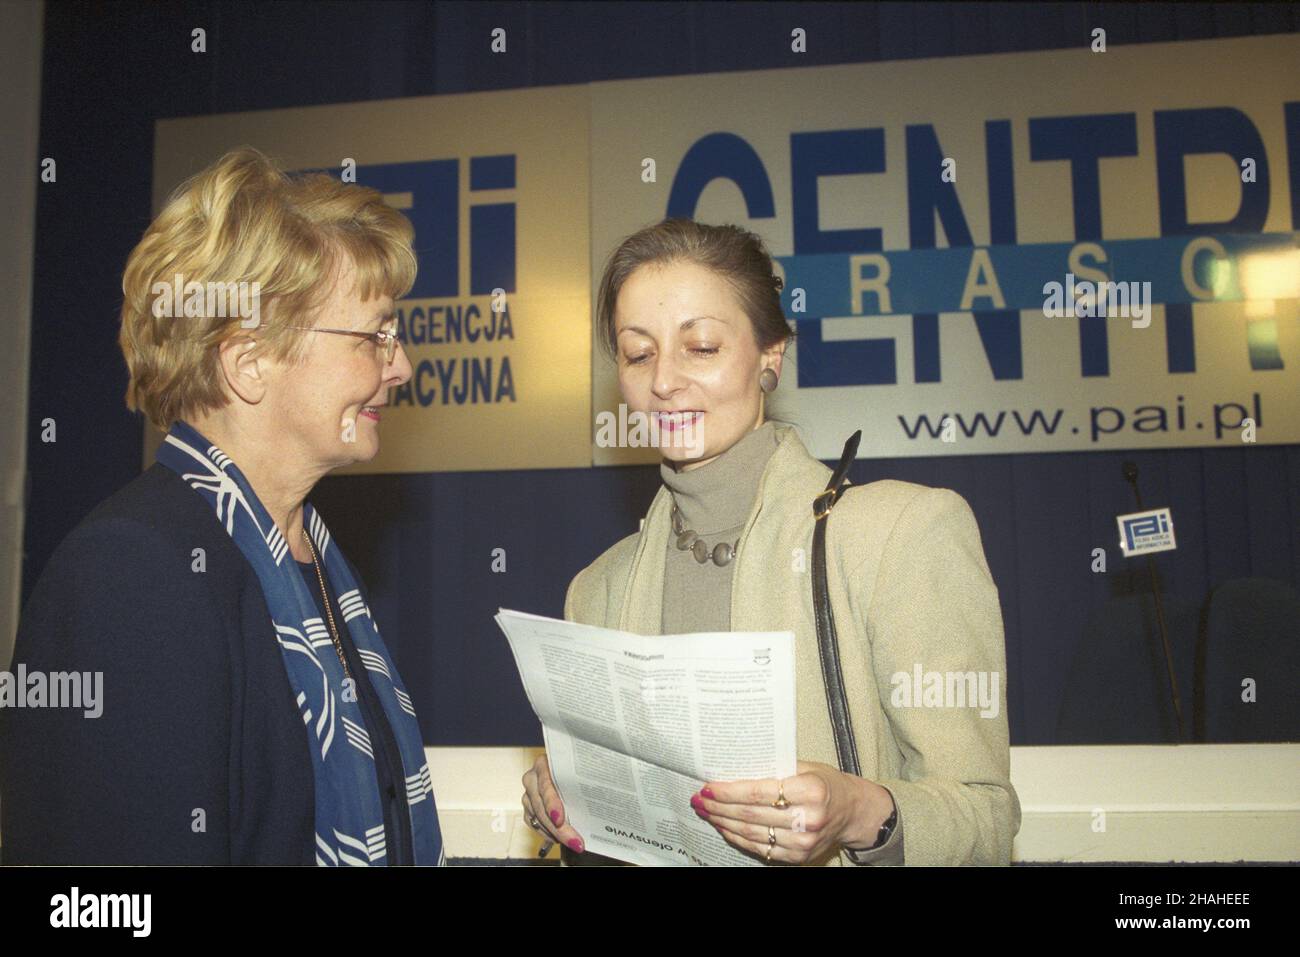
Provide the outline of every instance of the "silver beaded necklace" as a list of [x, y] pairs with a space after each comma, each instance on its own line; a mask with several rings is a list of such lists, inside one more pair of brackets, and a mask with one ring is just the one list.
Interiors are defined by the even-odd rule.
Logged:
[[711, 548], [703, 541], [695, 531], [685, 527], [674, 497], [671, 512], [671, 518], [673, 530], [676, 536], [676, 546], [678, 550], [690, 550], [693, 556], [699, 564], [706, 564], [711, 558], [714, 564], [720, 567], [728, 565], [736, 556], [738, 545], [738, 540], [734, 543], [719, 542]]

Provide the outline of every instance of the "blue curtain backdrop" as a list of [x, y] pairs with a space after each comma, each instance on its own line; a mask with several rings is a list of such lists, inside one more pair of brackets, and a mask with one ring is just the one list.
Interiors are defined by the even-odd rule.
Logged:
[[[126, 372], [116, 341], [121, 269], [151, 217], [153, 123], [157, 118], [653, 76], [1077, 47], [1100, 25], [1113, 45], [1297, 31], [1300, 11], [1296, 4], [881, 4], [288, 3], [47, 6], [40, 155], [58, 159], [58, 184], [39, 188], [29, 415], [29, 474], [23, 590], [25, 600], [55, 546], [96, 503], [139, 473], [142, 423], [123, 406]], [[1114, 514], [1133, 510], [1133, 496], [1119, 473], [1125, 458], [1139, 464], [1145, 503], [1173, 507], [1180, 548], [1156, 558], [1175, 642], [1185, 642], [1207, 590], [1233, 578], [1257, 577], [1300, 583], [1300, 446], [1231, 449], [952, 457], [858, 462], [850, 475], [855, 484], [892, 477], [956, 490], [968, 499], [978, 519], [1006, 621], [1011, 738], [1018, 746], [1105, 738], [1056, 730], [1074, 665], [1135, 599], [1146, 589], [1145, 564], [1127, 563], [1117, 554]], [[655, 467], [327, 478], [312, 497], [366, 580], [431, 745], [520, 745], [541, 743], [507, 647], [490, 616], [502, 605], [559, 617], [570, 577], [618, 538], [632, 532], [659, 483]], [[497, 26], [507, 28], [514, 57], [488, 57], [484, 38]], [[797, 57], [787, 49], [792, 26], [808, 29], [810, 53]], [[1089, 570], [1093, 547], [1107, 547], [1111, 571], [1101, 576]], [[189, 53], [190, 30], [207, 28], [208, 54]], [[490, 572], [492, 549], [507, 549], [507, 574]], [[56, 419], [58, 442], [41, 443], [41, 421]]]

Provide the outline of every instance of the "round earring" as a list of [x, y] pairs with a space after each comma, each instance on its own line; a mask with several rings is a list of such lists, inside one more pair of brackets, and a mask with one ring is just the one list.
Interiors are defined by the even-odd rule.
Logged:
[[770, 368], [764, 368], [759, 376], [759, 381], [760, 389], [765, 393], [771, 393], [776, 389], [778, 382], [778, 378], [775, 372]]

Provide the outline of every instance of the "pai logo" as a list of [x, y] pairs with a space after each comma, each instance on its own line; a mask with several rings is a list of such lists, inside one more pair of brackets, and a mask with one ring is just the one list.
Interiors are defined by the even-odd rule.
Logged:
[[[511, 305], [517, 286], [516, 154], [497, 154], [355, 167], [356, 183], [379, 191], [389, 205], [403, 212], [414, 227], [413, 247], [418, 261], [418, 272], [413, 288], [395, 308], [398, 337], [407, 348], [450, 346], [452, 350], [412, 355], [412, 378], [390, 392], [392, 406], [459, 406], [518, 401], [508, 350], [515, 337]], [[468, 205], [467, 248], [461, 248], [461, 206]], [[468, 289], [460, 285], [462, 272], [468, 276]]]
[[1176, 546], [1173, 523], [1170, 508], [1159, 509], [1117, 516], [1120, 534], [1120, 547], [1126, 557], [1140, 554], [1174, 550]]
[[[507, 293], [516, 292], [516, 157], [515, 153], [455, 158], [356, 166], [356, 183], [381, 191], [389, 205], [402, 211], [415, 227], [414, 248], [420, 265], [417, 279], [407, 298], [411, 300], [448, 299], [463, 295], [490, 296], [497, 288]], [[462, 188], [469, 194], [469, 229], [468, 250], [462, 250], [459, 238]], [[468, 255], [469, 290], [460, 289], [461, 255]], [[338, 169], [304, 170], [338, 176]], [[462, 165], [468, 167], [463, 182]]]

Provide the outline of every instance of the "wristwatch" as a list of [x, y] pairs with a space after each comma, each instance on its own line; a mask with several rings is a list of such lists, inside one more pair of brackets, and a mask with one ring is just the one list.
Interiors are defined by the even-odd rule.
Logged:
[[897, 825], [898, 815], [896, 801], [890, 815], [879, 829], [876, 842], [870, 847], [865, 849], [851, 849], [847, 847], [843, 849], [855, 863], [865, 863], [866, 859], [860, 856], [868, 854], [878, 849], [887, 843]]

